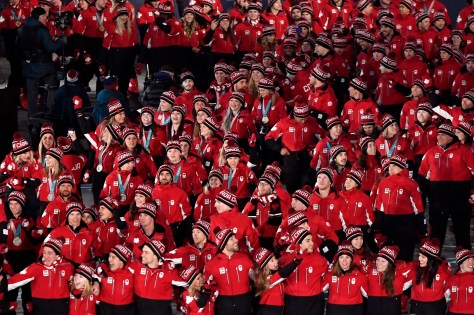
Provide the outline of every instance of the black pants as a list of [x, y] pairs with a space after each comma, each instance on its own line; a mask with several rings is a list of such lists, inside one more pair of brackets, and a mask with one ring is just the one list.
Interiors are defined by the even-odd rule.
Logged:
[[341, 315], [345, 314], [356, 315], [363, 315], [364, 313], [364, 304], [347, 305], [329, 304], [328, 302], [326, 310], [326, 315]]
[[83, 41], [84, 45], [83, 50], [91, 55], [91, 64], [86, 65], [84, 61], [84, 55], [81, 55], [82, 60], [78, 64], [78, 70], [80, 74], [79, 79], [84, 86], [88, 86], [90, 81], [95, 74], [97, 78], [96, 83], [96, 93], [100, 92], [103, 88], [102, 84], [100, 80], [100, 76], [98, 68], [100, 60], [103, 38], [83, 37]]
[[309, 155], [307, 151], [299, 151], [297, 152], [290, 152], [290, 155], [283, 157], [283, 181], [286, 186], [287, 191], [291, 194], [295, 192], [298, 189], [302, 188], [309, 180], [306, 175], [308, 174], [310, 159]]
[[63, 299], [45, 299], [33, 298], [33, 315], [69, 315], [69, 298]]
[[130, 315], [134, 315], [135, 313], [135, 305], [134, 303], [126, 305], [114, 305], [103, 302], [101, 302], [98, 306], [99, 315], [121, 315], [125, 314]]
[[367, 304], [367, 315], [401, 315], [401, 296], [387, 297], [375, 297], [369, 296]]
[[258, 308], [257, 315], [282, 315], [283, 313], [283, 306], [264, 305], [259, 305]]
[[411, 301], [411, 314], [420, 315], [442, 315], [446, 314], [447, 304], [446, 306], [446, 301], [443, 297], [441, 300], [433, 302], [422, 302], [414, 300]]
[[[24, 251], [11, 250], [6, 253], [6, 258], [16, 275], [31, 264], [36, 261], [36, 255], [34, 250], [29, 251], [23, 250]], [[22, 301], [23, 309], [26, 310], [26, 305], [27, 303], [32, 301], [31, 292], [31, 287], [29, 283], [21, 286], [21, 297]], [[18, 296], [19, 288], [9, 291], [5, 295], [5, 300], [9, 302], [16, 302]], [[25, 310], [25, 314], [28, 313]]]
[[94, 202], [95, 204], [99, 204], [100, 199], [99, 196], [103, 187], [106, 178], [108, 174], [103, 172], [97, 172], [94, 168], [93, 172], [92, 181], [92, 190]]
[[439, 239], [442, 246], [445, 239], [448, 218], [451, 217], [453, 223], [456, 245], [464, 248], [471, 249], [470, 229], [471, 209], [468, 200], [470, 195], [471, 181], [456, 182], [453, 181], [449, 182], [431, 182], [430, 187], [430, 202], [429, 219], [431, 227], [431, 237]]
[[141, 315], [172, 315], [171, 300], [155, 300], [143, 298], [135, 296], [138, 314]]
[[301, 315], [305, 314], [318, 315], [324, 315], [324, 297], [322, 293], [315, 296], [293, 296], [285, 294], [284, 299], [284, 315], [294, 315], [296, 314]]
[[245, 294], [236, 295], [230, 296], [224, 296], [222, 295], [218, 296], [215, 302], [215, 315], [247, 315], [251, 314], [251, 310], [252, 298], [251, 293], [247, 293]]
[[388, 238], [388, 240], [396, 244], [400, 249], [398, 254], [397, 259], [402, 260], [408, 262], [413, 260], [414, 252], [416, 243], [418, 238], [416, 232], [416, 220], [415, 215], [384, 215], [384, 229]]
[[40, 79], [36, 79], [26, 78], [26, 85], [28, 101], [28, 115], [29, 117], [38, 113], [37, 99], [38, 97], [38, 86], [42, 80], [44, 83], [48, 90], [47, 99], [47, 108], [41, 109], [44, 110], [51, 109], [54, 104], [54, 97], [58, 87], [58, 83], [56, 73], [48, 75]]
[[135, 63], [136, 51], [135, 47], [127, 47], [125, 48], [111, 48], [109, 52], [110, 60], [110, 74], [118, 76], [118, 89], [123, 95], [127, 95], [128, 88], [129, 82], [131, 78], [136, 78], [135, 67]]

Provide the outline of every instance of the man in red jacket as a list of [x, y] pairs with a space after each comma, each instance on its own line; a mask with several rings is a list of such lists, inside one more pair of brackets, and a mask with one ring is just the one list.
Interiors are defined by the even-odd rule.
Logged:
[[215, 302], [215, 315], [231, 314], [236, 315], [247, 315], [251, 313], [251, 305], [252, 297], [251, 297], [249, 273], [253, 267], [253, 263], [249, 256], [245, 254], [239, 253], [239, 243], [234, 233], [229, 229], [225, 228], [216, 233], [215, 241], [218, 253], [205, 267], [204, 278], [220, 293]]
[[441, 247], [444, 242], [448, 218], [451, 216], [453, 222], [456, 245], [466, 248], [471, 248], [470, 232], [470, 225], [471, 209], [468, 202], [470, 194], [472, 176], [474, 169], [474, 156], [470, 147], [459, 142], [456, 136], [454, 127], [443, 123], [438, 129], [438, 145], [428, 150], [421, 162], [419, 170], [419, 175], [426, 177], [430, 182], [430, 210], [429, 214], [431, 230], [431, 237], [440, 239]]

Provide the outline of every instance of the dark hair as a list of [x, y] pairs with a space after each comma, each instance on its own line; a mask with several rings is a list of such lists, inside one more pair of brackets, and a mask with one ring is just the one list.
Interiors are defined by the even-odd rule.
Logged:
[[[349, 274], [353, 271], [355, 267], [354, 260], [352, 259], [348, 270], [347, 271], [343, 271], [339, 263], [338, 258], [339, 258], [338, 256], [336, 260], [334, 263], [333, 272], [332, 270], [332, 275], [336, 276], [340, 276], [344, 274]], [[340, 256], [342, 256], [341, 254]]]
[[[361, 167], [361, 168], [366, 169], [368, 168], [366, 159], [367, 157], [367, 153], [366, 149], [368, 148], [361, 148], [361, 152], [358, 159], [356, 163]], [[375, 153], [376, 159], [379, 163], [380, 164], [381, 155], [379, 151], [377, 149], [376, 151], [376, 155]]]
[[386, 291], [389, 297], [393, 297], [393, 296], [395, 292], [394, 283], [395, 273], [395, 269], [394, 265], [389, 262], [387, 268], [383, 273], [383, 278], [382, 285]]
[[40, 7], [35, 7], [32, 11], [31, 13], [31, 17], [37, 20], [38, 20], [40, 16], [46, 14], [46, 12], [44, 8]]
[[440, 262], [428, 256], [424, 255], [424, 256], [428, 258], [427, 266], [426, 267], [422, 267], [418, 265], [418, 267], [416, 271], [416, 283], [417, 285], [421, 282], [425, 283], [427, 288], [431, 287], [435, 276], [436, 276]]

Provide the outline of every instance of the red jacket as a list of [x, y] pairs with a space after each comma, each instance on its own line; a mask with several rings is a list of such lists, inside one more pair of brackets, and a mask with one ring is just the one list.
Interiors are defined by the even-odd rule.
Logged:
[[257, 196], [252, 198], [246, 205], [242, 212], [244, 214], [251, 218], [259, 233], [260, 237], [273, 238], [275, 235], [279, 226], [284, 218], [288, 217], [288, 213], [287, 209], [282, 208], [280, 201], [275, 193], [269, 195], [260, 197]]
[[97, 296], [91, 294], [88, 296], [84, 296], [75, 297], [75, 296], [71, 294], [69, 301], [69, 315], [95, 315], [96, 313], [96, 304], [98, 300]]
[[83, 170], [86, 165], [87, 161], [87, 157], [85, 155], [81, 154], [77, 155], [71, 154], [66, 154], [61, 158], [61, 162], [66, 168], [73, 176], [76, 184], [78, 184], [82, 183], [82, 176]]
[[216, 283], [216, 290], [218, 290], [220, 296], [232, 296], [244, 294], [250, 292], [250, 282], [249, 273], [253, 266], [253, 262], [247, 255], [238, 252], [229, 257], [222, 253], [218, 253], [213, 259], [206, 264], [204, 272], [204, 277], [207, 281], [211, 276]]
[[257, 125], [261, 125], [265, 126], [272, 127], [278, 122], [283, 119], [287, 116], [285, 99], [277, 96], [275, 98], [275, 104], [271, 104], [268, 110], [266, 115], [269, 120], [265, 125], [262, 121], [266, 109], [269, 105], [270, 97], [265, 99], [262, 103], [262, 98], [256, 98], [253, 104], [253, 108], [251, 113], [254, 118]]
[[413, 161], [414, 157], [413, 158], [413, 153], [410, 147], [410, 144], [406, 136], [400, 133], [390, 139], [386, 139], [381, 133], [375, 141], [376, 147], [380, 153], [382, 157], [391, 157], [394, 155], [401, 155], [406, 157], [409, 161]]
[[[234, 52], [234, 43], [229, 33], [226, 37], [226, 34], [221, 27], [217, 27], [213, 32], [212, 38], [210, 43], [211, 51], [212, 53], [233, 54]], [[211, 28], [206, 32], [212, 32]], [[231, 28], [228, 32], [232, 32]]]
[[156, 166], [151, 155], [145, 150], [140, 150], [131, 153], [135, 156], [135, 170], [137, 171], [138, 175], [142, 180], [144, 182], [154, 178], [156, 174], [157, 170]]
[[[306, 297], [318, 295], [322, 292], [322, 278], [327, 269], [327, 260], [318, 252], [316, 251], [308, 255], [304, 255], [301, 263], [286, 280], [285, 289], [285, 295]], [[285, 265], [295, 258], [295, 253], [284, 255], [279, 261], [279, 265]]]
[[330, 139], [329, 136], [319, 141], [316, 146], [313, 152], [313, 157], [310, 163], [311, 168], [318, 170], [321, 168], [328, 167], [329, 163], [329, 152], [331, 147], [338, 145], [342, 145], [347, 151], [348, 159], [351, 163], [355, 162], [356, 158], [355, 154], [355, 150], [352, 144], [346, 136], [342, 135], [337, 139]]
[[48, 267], [40, 262], [34, 263], [30, 265], [21, 272], [8, 279], [8, 289], [9, 291], [31, 282], [31, 292], [33, 298], [44, 299], [65, 299], [69, 298], [69, 280], [71, 280], [74, 274], [74, 266], [70, 263], [61, 258], [55, 262], [58, 265]]
[[[132, 176], [131, 171], [119, 170], [115, 170], [107, 176], [102, 190], [100, 194], [100, 198], [104, 198], [109, 196], [117, 200], [121, 206], [124, 205], [129, 205], [133, 202], [135, 189], [141, 184], [143, 183], [143, 179], [138, 176]], [[122, 199], [122, 195], [126, 196], [125, 200]]]
[[26, 178], [33, 178], [33, 174], [35, 174], [41, 167], [41, 163], [34, 161], [30, 164], [26, 164], [18, 165], [15, 161], [11, 152], [5, 156], [5, 158], [0, 165], [0, 173], [8, 175], [11, 177], [16, 177], [17, 179]]
[[446, 150], [437, 145], [427, 151], [422, 160], [419, 170], [419, 174], [427, 178], [432, 182], [449, 181], [470, 181], [472, 178], [472, 173], [474, 170], [474, 156], [470, 146], [456, 142], [448, 147]]
[[[181, 104], [185, 105], [186, 109], [186, 117], [192, 117], [193, 109], [193, 102], [194, 96], [204, 94], [195, 88], [190, 91], [183, 90], [177, 95], [175, 100], [175, 104]], [[191, 120], [193, 119], [188, 119]]]
[[473, 310], [472, 305], [474, 301], [474, 293], [472, 287], [474, 280], [474, 273], [459, 273], [459, 272], [449, 277], [447, 282], [445, 295], [451, 300], [448, 307], [448, 312], [455, 314], [467, 314], [472, 313]]
[[171, 46], [175, 46], [179, 45], [180, 33], [182, 29], [181, 22], [174, 18], [171, 18], [164, 23], [172, 29], [168, 34], [161, 29], [157, 26], [155, 21], [152, 22], [146, 32], [143, 40], [143, 44], [149, 48], [159, 48]]
[[206, 29], [204, 28], [199, 28], [195, 29], [193, 33], [187, 35], [184, 30], [184, 26], [182, 24], [182, 29], [180, 30], [179, 45], [180, 47], [197, 48], [203, 46], [203, 41], [206, 33]]
[[455, 127], [457, 127], [461, 121], [465, 121], [472, 124], [474, 121], [474, 110], [465, 111], [460, 107], [451, 107], [444, 105], [439, 105], [433, 109], [435, 113], [446, 119], [451, 121], [452, 125]]
[[398, 63], [398, 68], [402, 73], [405, 80], [404, 84], [411, 87], [416, 79], [421, 79], [425, 76], [430, 76], [429, 69], [425, 62], [420, 61], [416, 56], [411, 59], [404, 59], [399, 65]]
[[347, 206], [343, 198], [337, 195], [335, 191], [329, 193], [327, 197], [323, 198], [319, 193], [317, 187], [311, 196], [309, 209], [313, 211], [329, 222], [334, 230], [346, 230], [346, 219], [344, 218], [344, 214], [347, 210], [346, 211]]
[[423, 302], [435, 302], [445, 298], [445, 293], [446, 289], [450, 290], [446, 285], [448, 280], [451, 274], [447, 267], [443, 264], [439, 265], [436, 275], [434, 277], [431, 287], [427, 287], [427, 274], [424, 279], [417, 284], [416, 281], [417, 276], [416, 271], [419, 266], [419, 262], [413, 262], [413, 272], [410, 274], [412, 282], [411, 293], [411, 299], [416, 301]]
[[287, 148], [289, 151], [294, 152], [305, 151], [313, 148], [316, 142], [316, 135], [323, 135], [324, 131], [313, 117], [308, 117], [305, 123], [301, 124], [294, 122], [296, 121], [289, 116], [277, 123], [265, 137], [265, 140], [277, 140], [281, 137], [281, 146]]
[[364, 176], [362, 180], [362, 184], [361, 189], [366, 192], [371, 190], [373, 186], [379, 179], [382, 173], [382, 169], [380, 163], [376, 159], [376, 155], [372, 156], [368, 155], [366, 158], [367, 168], [362, 168], [358, 163], [354, 164], [353, 168], [358, 170], [362, 172]]
[[259, 243], [258, 234], [250, 218], [238, 211], [235, 208], [229, 211], [217, 214], [211, 216], [210, 220], [211, 232], [209, 236], [209, 240], [215, 241], [215, 236], [214, 231], [217, 226], [221, 229], [226, 228], [231, 229], [235, 233], [236, 237], [239, 242], [240, 252], [242, 253], [251, 252], [259, 247]]
[[353, 133], [357, 131], [361, 126], [361, 120], [362, 116], [370, 113], [374, 114], [374, 118], [376, 125], [380, 125], [379, 116], [379, 111], [377, 106], [369, 97], [368, 99], [363, 99], [356, 101], [351, 99], [344, 104], [344, 106], [341, 118], [344, 127], [348, 129], [348, 132]]
[[396, 29], [400, 34], [402, 36], [407, 38], [408, 34], [418, 29], [415, 17], [411, 14], [407, 14], [401, 15], [402, 14], [397, 14], [394, 19], [394, 24]]
[[417, 44], [422, 46], [427, 60], [431, 60], [439, 56], [439, 52], [438, 50], [442, 43], [438, 40], [438, 32], [430, 27], [428, 30], [421, 30], [417, 27], [415, 31], [410, 33], [409, 36], [416, 39]]
[[204, 308], [200, 308], [197, 304], [198, 298], [199, 300], [199, 295], [191, 296], [188, 292], [188, 290], [184, 290], [181, 297], [181, 309], [185, 315], [210, 315], [214, 314], [214, 303], [215, 296], [213, 295], [208, 302]]
[[[100, 14], [95, 6], [90, 6], [88, 9], [81, 11], [74, 26], [74, 33], [79, 34], [86, 37], [97, 38], [101, 39], [104, 37], [105, 27], [104, 14], [102, 11]], [[100, 28], [102, 24], [103, 28]]]
[[113, 271], [109, 270], [108, 266], [102, 264], [98, 269], [98, 273], [100, 276], [100, 280], [101, 288], [99, 298], [100, 301], [113, 305], [127, 305], [133, 303], [135, 290], [134, 289], [134, 280], [133, 275], [130, 271], [127, 266], [123, 268]]
[[[233, 92], [233, 90], [231, 89], [220, 97], [219, 100], [214, 109], [213, 114], [216, 117], [220, 115], [224, 118], [227, 110], [229, 106], [229, 101], [231, 96]], [[244, 91], [245, 95], [244, 98], [246, 106], [251, 106], [255, 101], [255, 97], [247, 91]]]
[[20, 3], [15, 7], [10, 4], [1, 12], [0, 17], [0, 30], [6, 29], [11, 30], [17, 30], [20, 26], [24, 24], [25, 19], [30, 15], [30, 8]]
[[241, 23], [237, 24], [234, 28], [234, 41], [237, 51], [244, 52], [254, 52], [256, 45], [257, 41], [262, 35], [262, 31], [263, 25], [259, 22], [255, 23], [257, 24], [253, 26], [250, 20], [247, 19]]
[[269, 9], [261, 15], [262, 19], [264, 19], [267, 23], [268, 24], [274, 26], [274, 27], [276, 31], [276, 38], [278, 39], [282, 39], [289, 24], [288, 21], [287, 17], [283, 11], [277, 12], [279, 13], [275, 16]]
[[[25, 218], [21, 217], [11, 219], [6, 222], [7, 227], [3, 231], [3, 235], [7, 237], [6, 244], [9, 251], [28, 251], [35, 250], [35, 245], [32, 238], [40, 238], [46, 233], [37, 228], [33, 219], [31, 218]], [[21, 241], [20, 245], [15, 245], [13, 241], [16, 237], [19, 237]]]
[[169, 223], [172, 224], [183, 221], [191, 212], [191, 208], [188, 197], [185, 191], [180, 188], [175, 184], [164, 185], [156, 184], [153, 190], [152, 197], [157, 204], [159, 209], [165, 214]]
[[159, 224], [155, 223], [155, 227], [153, 233], [150, 235], [146, 235], [142, 227], [136, 229], [129, 233], [125, 241], [125, 245], [132, 250], [133, 253], [136, 258], [140, 257], [142, 252], [142, 245], [148, 243], [152, 240], [156, 240], [161, 242], [165, 247], [167, 251], [174, 249], [175, 247], [172, 231], [169, 225]]
[[199, 249], [193, 244], [187, 244], [181, 247], [175, 249], [169, 252], [165, 256], [165, 260], [171, 260], [173, 263], [181, 265], [185, 267], [192, 265], [198, 270], [202, 271], [207, 264], [216, 256], [217, 247], [209, 242], [206, 242], [203, 248]]
[[94, 168], [97, 168], [98, 164], [102, 165], [102, 172], [108, 174], [112, 172], [114, 168], [114, 159], [122, 149], [118, 143], [114, 142], [107, 146], [101, 141], [100, 142], [98, 137], [95, 132], [91, 132], [85, 135], [86, 139], [90, 142], [92, 151], [93, 149], [95, 154], [94, 163]]
[[[43, 202], [50, 202], [49, 197], [52, 193], [54, 197], [59, 193], [57, 182], [59, 176], [69, 172], [64, 169], [61, 172], [58, 176], [50, 176], [46, 173], [46, 169], [45, 169], [40, 166], [38, 171], [33, 174], [33, 178], [40, 179], [41, 183], [36, 190], [38, 199]], [[77, 186], [73, 185], [73, 193], [77, 193]]]
[[99, 244], [98, 244], [97, 240], [89, 230], [85, 224], [81, 224], [75, 232], [70, 225], [66, 225], [55, 228], [48, 236], [46, 240], [51, 239], [62, 239], [64, 243], [61, 249], [61, 253], [64, 258], [77, 264], [78, 265], [84, 263], [91, 263], [93, 259], [97, 254]]
[[375, 97], [376, 103], [382, 106], [386, 106], [402, 104], [406, 102], [406, 96], [401, 93], [395, 88], [396, 84], [401, 84], [407, 86], [407, 81], [405, 80], [400, 72], [394, 72], [390, 73], [387, 73], [380, 76], [377, 87], [375, 93]]
[[254, 117], [250, 113], [250, 112], [244, 109], [239, 112], [236, 117], [232, 119], [231, 127], [230, 128], [230, 132], [237, 134], [239, 139], [250, 139], [254, 134], [255, 136], [257, 132]]
[[223, 188], [229, 189], [234, 186], [235, 186], [237, 190], [234, 193], [238, 199], [245, 198], [249, 198], [251, 194], [248, 186], [252, 184], [256, 186], [258, 184], [256, 176], [252, 170], [249, 167], [242, 163], [238, 163], [237, 168], [232, 171], [227, 165], [220, 167], [224, 178]]
[[202, 192], [198, 197], [195, 204], [194, 213], [194, 220], [196, 221], [200, 220], [204, 220], [208, 221], [211, 216], [218, 213], [215, 207], [215, 201], [219, 192], [223, 189], [222, 185], [221, 187], [211, 188], [209, 187], [207, 192]]
[[470, 73], [466, 71], [462, 72], [459, 72], [456, 76], [453, 82], [453, 84], [451, 90], [451, 95], [461, 98], [463, 97], [465, 93], [474, 88], [474, 73]]
[[472, 13], [473, 10], [474, 12], [474, 4], [468, 4], [460, 11], [457, 18], [457, 22], [456, 29], [460, 29], [460, 30], [464, 29], [467, 25], [467, 22], [468, 18]]
[[74, 198], [70, 198], [65, 202], [61, 196], [57, 195], [53, 201], [49, 202], [44, 211], [41, 217], [40, 221], [42, 226], [49, 229], [54, 229], [64, 225], [66, 221], [66, 208], [70, 201], [78, 201]]
[[367, 297], [368, 285], [368, 281], [366, 275], [361, 272], [356, 268], [348, 274], [342, 274], [339, 276], [333, 275], [331, 268], [324, 274], [323, 291], [329, 291], [328, 304], [339, 305], [355, 305], [363, 303], [363, 298]]
[[[196, 196], [202, 192], [202, 187], [199, 175], [196, 168], [192, 165], [187, 163], [185, 159], [181, 159], [177, 164], [165, 163], [173, 169], [174, 175], [173, 182], [179, 187], [184, 190], [189, 197]], [[158, 182], [158, 173], [156, 179], [155, 177], [155, 182]]]
[[[145, 130], [144, 128], [139, 131], [138, 143], [144, 147], [148, 151], [152, 157], [161, 156], [165, 156], [165, 150], [164, 145], [167, 141], [167, 137], [165, 132], [163, 128], [156, 127], [154, 130]], [[150, 134], [151, 131], [151, 136]]]
[[126, 233], [118, 229], [114, 219], [107, 220], [109, 221], [100, 220], [100, 225], [97, 227], [95, 232], [97, 236], [97, 240], [99, 244], [98, 249], [98, 256], [103, 257], [110, 253], [111, 249], [118, 244], [123, 244], [125, 240]]
[[[332, 2], [328, 1], [327, 3], [323, 5], [319, 14], [319, 18], [324, 29], [328, 30], [333, 28], [334, 23], [343, 23], [345, 28], [351, 27], [349, 21], [353, 7], [348, 1], [343, 1], [341, 7], [335, 6]], [[341, 22], [338, 21], [339, 18], [343, 18]]]
[[309, 93], [308, 100], [308, 104], [311, 108], [313, 110], [317, 112], [325, 113], [330, 117], [337, 116], [337, 108], [338, 102], [334, 92], [331, 86], [327, 85], [323, 87], [316, 89]]
[[452, 86], [455, 78], [460, 70], [460, 66], [454, 57], [451, 57], [436, 68], [433, 73], [433, 86], [437, 89], [441, 91], [451, 91]]
[[421, 195], [420, 189], [417, 182], [408, 177], [408, 172], [405, 168], [401, 173], [392, 175], [386, 178], [382, 179], [378, 187], [375, 208], [380, 211], [385, 213], [385, 215], [416, 215], [424, 212], [424, 204]]
[[139, 9], [137, 15], [137, 21], [139, 25], [149, 25], [155, 21], [156, 16], [154, 11], [158, 12], [158, 10], [153, 7], [150, 3], [144, 3]]
[[437, 145], [437, 133], [436, 126], [430, 123], [423, 128], [420, 123], [416, 122], [408, 131], [407, 135], [410, 142], [410, 146], [412, 150], [415, 155], [423, 155], [432, 147]]
[[361, 189], [352, 189], [350, 190], [345, 190], [340, 192], [340, 196], [344, 199], [347, 205], [344, 215], [345, 220], [347, 225], [365, 226], [366, 225], [371, 226], [375, 220], [375, 216], [373, 206], [370, 199], [368, 195], [364, 193]]
[[138, 39], [137, 30], [134, 22], [129, 22], [132, 23], [130, 34], [125, 29], [121, 36], [117, 31], [114, 23], [105, 23], [106, 30], [104, 34], [104, 38], [102, 47], [108, 50], [111, 48], [129, 48], [138, 45]]
[[[410, 272], [414, 272], [411, 269], [411, 264], [406, 264], [406, 263], [397, 261], [395, 272], [395, 276], [393, 281], [394, 291], [394, 296], [401, 295], [403, 291], [409, 288], [411, 284], [411, 279]], [[378, 272], [375, 266], [371, 266], [367, 271], [368, 283], [368, 293], [367, 291], [369, 297], [388, 297], [388, 294], [383, 286], [383, 272]]]
[[415, 99], [413, 98], [405, 103], [402, 108], [400, 115], [400, 128], [404, 130], [408, 130], [409, 129], [415, 124], [416, 120], [417, 110], [418, 104], [428, 101], [429, 100], [425, 97], [421, 97], [423, 98]]
[[222, 147], [222, 141], [216, 137], [212, 137], [206, 140], [201, 136], [194, 139], [193, 142], [192, 148], [197, 151], [200, 155], [203, 162], [203, 164], [206, 169], [210, 169], [213, 167], [213, 163], [216, 156], [219, 156], [220, 152], [220, 148]]

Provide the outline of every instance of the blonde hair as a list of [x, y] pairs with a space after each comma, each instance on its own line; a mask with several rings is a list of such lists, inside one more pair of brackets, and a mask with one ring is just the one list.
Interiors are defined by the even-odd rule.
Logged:
[[60, 176], [64, 168], [63, 167], [60, 162], [53, 158], [55, 162], [55, 164], [52, 168], [47, 166], [44, 167], [44, 171], [47, 176], [51, 173], [52, 177], [56, 179]]
[[[12, 154], [14, 160], [17, 165], [20, 166], [24, 165], [27, 162], [21, 161], [20, 162], [20, 157], [18, 157], [22, 154], [16, 154], [18, 155]], [[30, 159], [29, 161], [33, 162], [30, 164], [33, 164], [37, 161], [34, 158], [34, 154], [32, 150], [31, 150], [28, 152], [30, 157]]]
[[[43, 137], [48, 134], [51, 134], [49, 133], [45, 133], [41, 138], [38, 147], [38, 157], [39, 161], [43, 162], [47, 151], [44, 147], [43, 142]], [[57, 144], [56, 139], [53, 135], [53, 144], [51, 148], [55, 148]]]
[[131, 23], [130, 19], [127, 14], [128, 20], [122, 23], [122, 20], [119, 16], [116, 20], [116, 32], [121, 36], [123, 36], [123, 32], [125, 29], [127, 33], [130, 37], [132, 30]]
[[182, 24], [184, 29], [184, 33], [186, 37], [191, 38], [191, 37], [196, 30], [197, 30], [199, 25], [198, 24], [195, 18], [195, 16], [191, 23], [186, 22], [183, 15], [182, 22]]
[[[89, 281], [87, 281], [81, 295], [82, 297], [89, 296], [92, 294], [92, 283]], [[72, 278], [69, 285], [70, 292], [72, 292], [76, 289], [75, 286], [74, 281]]]
[[271, 271], [269, 267], [269, 264], [266, 264], [264, 268], [254, 267], [254, 271], [255, 283], [256, 291], [255, 296], [258, 296], [265, 292], [269, 287], [270, 283], [269, 282], [269, 276], [271, 275]]

